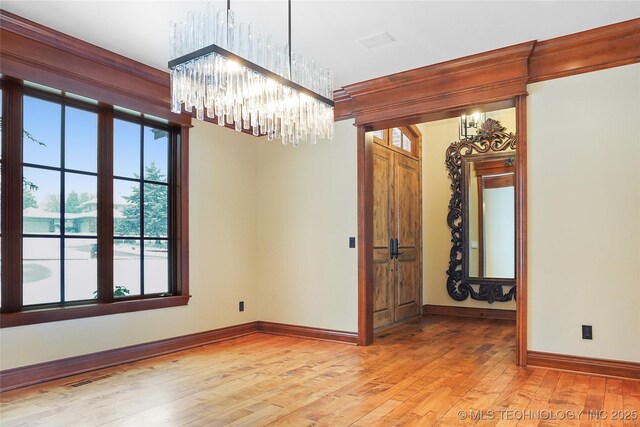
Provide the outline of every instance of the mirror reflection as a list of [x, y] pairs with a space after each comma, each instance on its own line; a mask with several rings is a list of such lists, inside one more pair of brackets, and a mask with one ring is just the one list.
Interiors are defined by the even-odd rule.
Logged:
[[468, 277], [477, 278], [515, 278], [515, 194], [514, 169], [515, 160], [513, 152], [497, 155], [470, 156], [464, 160], [465, 182], [465, 209], [467, 238], [465, 240], [466, 257]]

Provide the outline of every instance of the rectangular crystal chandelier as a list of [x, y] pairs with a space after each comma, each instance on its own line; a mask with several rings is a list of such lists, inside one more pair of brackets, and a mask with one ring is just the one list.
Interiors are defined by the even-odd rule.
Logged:
[[186, 22], [176, 23], [172, 22], [170, 27], [171, 59], [169, 65], [171, 80], [171, 111], [180, 114], [183, 108], [190, 113], [195, 107], [195, 115], [198, 120], [204, 120], [205, 116], [216, 121], [219, 125], [233, 124], [236, 131], [251, 130], [254, 136], [266, 135], [268, 140], [279, 139], [285, 144], [290, 143], [297, 147], [303, 140], [314, 144], [319, 139], [334, 139], [334, 128], [333, 75], [330, 69], [318, 67], [315, 62], [306, 60], [301, 53], [290, 54], [291, 36], [291, 0], [289, 0], [289, 44], [274, 44], [270, 35], [255, 34], [252, 23], [235, 25], [234, 14], [227, 1], [227, 10], [216, 9], [212, 3], [208, 4], [206, 12], [195, 13], [189, 10]]

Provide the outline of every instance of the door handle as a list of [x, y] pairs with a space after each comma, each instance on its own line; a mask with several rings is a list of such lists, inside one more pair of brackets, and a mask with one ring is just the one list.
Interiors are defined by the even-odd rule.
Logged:
[[395, 240], [395, 249], [394, 251], [395, 259], [398, 259], [399, 255], [401, 255], [405, 252], [399, 252], [399, 240], [397, 237]]
[[390, 239], [389, 244], [389, 253], [390, 259], [393, 259], [395, 254], [394, 245], [394, 239]]

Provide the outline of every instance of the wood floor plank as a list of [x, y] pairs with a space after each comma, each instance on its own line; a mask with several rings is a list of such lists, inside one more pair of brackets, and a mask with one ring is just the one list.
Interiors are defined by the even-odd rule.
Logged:
[[500, 426], [615, 425], [638, 426], [637, 418], [616, 423], [612, 420], [572, 420], [565, 424], [556, 419], [517, 419], [512, 416], [530, 411], [632, 411], [640, 405], [640, 382], [589, 376], [542, 369], [517, 368], [515, 364], [515, 325], [511, 321], [431, 316], [413, 320], [377, 334], [373, 346], [357, 347], [329, 342], [263, 334], [255, 334], [142, 361], [96, 371], [2, 394], [0, 398], [1, 426], [214, 426], [218, 425], [273, 426], [394, 426], [417, 425], [453, 426], [473, 425]]
[[640, 427], [640, 381], [623, 380], [622, 388], [623, 400], [623, 412], [620, 414], [625, 427]]
[[612, 419], [611, 414], [624, 408], [623, 389], [623, 381], [619, 379], [613, 379], [609, 378], [606, 380], [604, 404], [603, 412], [606, 417], [602, 424], [604, 426], [618, 426], [623, 425], [624, 421], [621, 423], [617, 420]]

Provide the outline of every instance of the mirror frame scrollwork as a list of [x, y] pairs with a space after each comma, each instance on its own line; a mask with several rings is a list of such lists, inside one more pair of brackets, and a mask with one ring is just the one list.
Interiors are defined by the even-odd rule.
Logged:
[[451, 183], [451, 196], [447, 221], [451, 230], [452, 242], [449, 265], [447, 271], [447, 292], [455, 301], [463, 301], [470, 297], [475, 300], [491, 302], [508, 302], [516, 297], [516, 290], [515, 279], [470, 278], [463, 270], [464, 266], [463, 258], [464, 254], [463, 201], [464, 196], [463, 157], [468, 155], [492, 153], [516, 149], [517, 142], [515, 133], [507, 133], [505, 128], [497, 121], [489, 118], [483, 123], [478, 131], [477, 135], [454, 142], [448, 148], [446, 154], [446, 165]]

